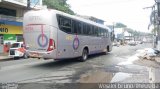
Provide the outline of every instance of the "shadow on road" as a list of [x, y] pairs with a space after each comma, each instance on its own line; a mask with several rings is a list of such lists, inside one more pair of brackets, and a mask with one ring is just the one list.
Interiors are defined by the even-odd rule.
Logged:
[[0, 59], [0, 62], [11, 61], [15, 60], [12, 58], [8, 58], [6, 59]]
[[[48, 69], [52, 68], [56, 68], [63, 67], [69, 65], [71, 65], [79, 62], [75, 59], [76, 60], [70, 59], [66, 59], [68, 60], [62, 60], [56, 61], [52, 60], [54, 61], [50, 61], [44, 60], [48, 62], [37, 64], [30, 67], [37, 68], [41, 68], [43, 69], [46, 68], [44, 69], [48, 68], [46, 69], [50, 68]], [[51, 59], [50, 58], [50, 60], [51, 60]]]
[[[44, 60], [48, 62], [38, 64], [36, 65], [31, 66], [31, 67], [44, 68], [51, 68], [64, 67], [70, 65], [72, 65], [82, 63], [86, 63], [84, 62], [80, 62], [79, 59], [80, 58], [74, 58], [70, 59], [65, 59], [57, 60], [49, 61], [53, 59], [49, 59], [48, 61], [46, 60]], [[94, 60], [99, 57], [102, 56], [106, 56], [110, 54], [109, 52], [107, 55], [105, 55], [102, 53], [99, 54], [89, 55], [89, 58], [85, 61], [87, 62], [89, 60]]]

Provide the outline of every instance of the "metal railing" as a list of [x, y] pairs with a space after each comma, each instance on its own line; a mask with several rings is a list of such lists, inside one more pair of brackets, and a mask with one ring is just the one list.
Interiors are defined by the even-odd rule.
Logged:
[[4, 15], [0, 15], [0, 19], [3, 20], [13, 21], [22, 22], [23, 21], [23, 17], [17, 17]]

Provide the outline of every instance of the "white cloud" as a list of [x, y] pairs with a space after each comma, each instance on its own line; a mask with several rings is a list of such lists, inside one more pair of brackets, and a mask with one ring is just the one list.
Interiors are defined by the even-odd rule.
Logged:
[[130, 28], [134, 29], [135, 30], [146, 32], [148, 31], [147, 26], [148, 28], [150, 13], [151, 13], [151, 9], [142, 9], [145, 7], [152, 6], [154, 4], [154, 0], [68, 0], [68, 4], [70, 4], [72, 10], [78, 14], [83, 15], [93, 16], [101, 19], [105, 20], [107, 24], [110, 24], [114, 22], [121, 22], [125, 24]]

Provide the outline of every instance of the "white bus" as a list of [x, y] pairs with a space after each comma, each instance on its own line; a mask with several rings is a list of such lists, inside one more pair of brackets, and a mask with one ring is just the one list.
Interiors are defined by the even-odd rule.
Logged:
[[24, 41], [27, 48], [27, 52], [30, 57], [42, 58], [47, 59], [58, 59], [73, 58], [80, 57], [81, 61], [85, 61], [88, 57], [88, 55], [102, 52], [106, 53], [111, 51], [112, 49], [112, 45], [111, 38], [109, 30], [109, 28], [101, 24], [96, 23], [92, 21], [71, 15], [55, 10], [46, 9], [44, 9], [46, 10], [42, 10], [30, 11], [26, 13], [25, 13], [23, 21], [23, 31]]

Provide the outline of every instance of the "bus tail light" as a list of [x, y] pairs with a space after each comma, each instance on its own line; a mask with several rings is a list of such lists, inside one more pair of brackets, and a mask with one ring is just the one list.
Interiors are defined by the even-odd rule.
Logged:
[[49, 39], [49, 45], [47, 51], [51, 51], [55, 49], [55, 43], [53, 39]]

